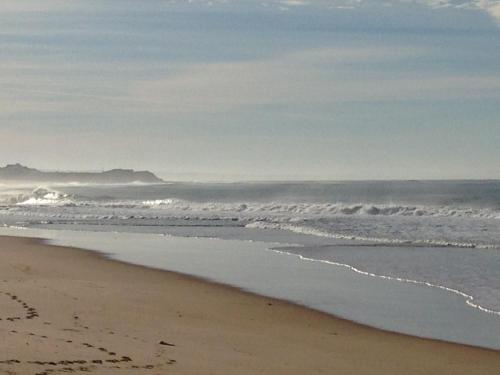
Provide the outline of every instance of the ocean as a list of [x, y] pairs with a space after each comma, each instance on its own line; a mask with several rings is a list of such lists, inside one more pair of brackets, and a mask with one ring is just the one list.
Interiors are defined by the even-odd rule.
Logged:
[[393, 182], [323, 182], [239, 183], [216, 184], [200, 183], [176, 183], [152, 185], [106, 185], [26, 186], [0, 185], [0, 211], [3, 224], [24, 226], [51, 225], [79, 226], [92, 224], [133, 227], [135, 231], [143, 231], [142, 227], [155, 227], [158, 233], [168, 232], [170, 227], [235, 227], [276, 229], [322, 237], [376, 242], [382, 244], [392, 244], [480, 248], [500, 248], [500, 181], [398, 181]]
[[[0, 184], [0, 225], [10, 231], [44, 233], [56, 240], [113, 254], [119, 259], [196, 275], [264, 294], [283, 298], [377, 327], [416, 335], [491, 347], [500, 347], [499, 331], [500, 323], [500, 181], [358, 181], [354, 182], [269, 182], [132, 184], [128, 185], [46, 185]], [[244, 274], [248, 263], [257, 274]], [[171, 246], [185, 250], [175, 252]]]

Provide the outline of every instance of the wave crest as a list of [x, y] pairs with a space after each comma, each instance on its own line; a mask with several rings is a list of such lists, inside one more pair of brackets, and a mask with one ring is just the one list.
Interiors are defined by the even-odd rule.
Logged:
[[217, 214], [233, 213], [244, 215], [268, 215], [298, 217], [308, 217], [357, 216], [390, 216], [472, 218], [489, 219], [500, 219], [500, 210], [492, 208], [475, 208], [444, 206], [431, 206], [417, 205], [360, 203], [352, 204], [340, 202], [330, 203], [252, 202], [222, 202], [218, 201], [200, 202], [171, 198], [164, 199], [144, 200], [87, 199], [84, 197], [67, 194], [54, 190], [50, 190], [44, 187], [39, 187], [28, 194], [9, 195], [1, 197], [0, 202], [7, 205], [28, 206], [78, 206], [102, 208], [115, 208], [146, 209], [168, 211], [199, 212]]
[[31, 194], [27, 195], [21, 194], [14, 198], [11, 198], [12, 203], [18, 206], [64, 206], [75, 205], [75, 202], [71, 198], [69, 194], [62, 193], [58, 191], [52, 190], [42, 187], [38, 187], [31, 192]]
[[322, 215], [328, 216], [337, 215], [400, 216], [417, 216], [450, 217], [489, 218], [500, 219], [500, 212], [496, 210], [483, 208], [467, 208], [444, 206], [393, 205], [385, 205], [366, 203], [353, 204], [337, 203], [284, 203], [280, 202], [262, 203], [256, 203], [236, 202], [232, 203], [212, 202], [193, 202], [175, 199], [146, 200], [141, 203], [144, 207], [156, 209], [167, 209], [189, 211], [204, 211], [254, 213], [271, 213], [278, 214], [311, 215], [315, 216]]
[[499, 249], [499, 245], [487, 244], [480, 244], [468, 242], [461, 242], [441, 240], [436, 240], [420, 239], [410, 240], [394, 238], [368, 237], [369, 236], [351, 235], [331, 232], [316, 228], [286, 223], [280, 223], [261, 221], [257, 221], [249, 223], [245, 226], [246, 228], [284, 230], [295, 233], [335, 239], [340, 240], [351, 240], [375, 243], [380, 245], [415, 246], [445, 247], [466, 248]]

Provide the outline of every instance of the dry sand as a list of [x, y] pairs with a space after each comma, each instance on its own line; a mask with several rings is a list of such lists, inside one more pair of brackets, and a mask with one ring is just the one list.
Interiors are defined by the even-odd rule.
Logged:
[[191, 277], [129, 265], [105, 259], [92, 252], [45, 245], [39, 240], [0, 236], [0, 374], [48, 374], [89, 372], [95, 374], [394, 374], [500, 374], [500, 352], [427, 340], [381, 331], [336, 318], [285, 302], [245, 293], [233, 288], [205, 282]]

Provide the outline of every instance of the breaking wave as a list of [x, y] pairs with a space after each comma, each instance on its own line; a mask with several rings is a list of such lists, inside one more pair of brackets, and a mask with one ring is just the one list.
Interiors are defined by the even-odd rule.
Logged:
[[64, 206], [75, 205], [75, 203], [70, 195], [58, 191], [52, 190], [42, 187], [38, 187], [29, 194], [12, 194], [9, 196], [3, 198], [3, 202], [10, 205], [23, 206]]
[[20, 190], [10, 190], [0, 189], [0, 205], [9, 206], [74, 206], [114, 208], [123, 208], [147, 210], [194, 212], [221, 214], [232, 213], [238, 215], [266, 215], [298, 217], [367, 216], [371, 217], [378, 216], [434, 217], [500, 219], [500, 207], [495, 206], [479, 207], [449, 204], [436, 205], [393, 203], [384, 204], [367, 202], [347, 203], [342, 201], [317, 203], [313, 202], [296, 202], [287, 199], [263, 202], [252, 200], [205, 200], [170, 198], [144, 200], [140, 199], [120, 198], [104, 194], [104, 196], [73, 194], [41, 186], [33, 190], [24, 189]]
[[461, 248], [499, 249], [500, 245], [468, 242], [461, 242], [446, 240], [424, 239], [402, 239], [394, 238], [374, 237], [350, 234], [336, 233], [312, 227], [298, 225], [286, 223], [280, 223], [260, 221], [256, 221], [246, 225], [246, 228], [284, 230], [299, 234], [343, 240], [351, 240], [367, 242], [385, 245], [410, 246], [452, 247]]
[[481, 208], [470, 208], [438, 206], [394, 205], [379, 205], [367, 203], [352, 204], [336, 203], [283, 203], [279, 202], [265, 203], [235, 203], [203, 202], [199, 203], [175, 199], [163, 199], [159, 200], [154, 200], [144, 201], [140, 204], [145, 207], [160, 209], [171, 209], [189, 211], [237, 212], [248, 213], [265, 213], [320, 216], [343, 215], [394, 216], [416, 216], [449, 217], [490, 218], [496, 219], [500, 219], [500, 211], [496, 210]]
[[174, 226], [239, 227], [279, 230], [327, 238], [346, 240], [360, 240], [383, 244], [458, 247], [500, 248], [500, 183], [468, 183], [465, 190], [460, 182], [449, 183], [398, 183], [393, 183], [307, 184], [231, 184], [227, 185], [175, 184], [152, 186], [43, 186], [36, 187], [0, 185], [0, 223], [35, 225], [42, 223], [69, 225], [101, 224], [131, 226], [137, 228], [156, 226], [160, 229]]

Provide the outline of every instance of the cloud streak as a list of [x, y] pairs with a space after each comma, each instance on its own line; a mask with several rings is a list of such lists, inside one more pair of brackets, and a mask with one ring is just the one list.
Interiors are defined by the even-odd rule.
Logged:
[[5, 13], [34, 12], [59, 11], [70, 9], [74, 9], [78, 8], [82, 9], [85, 4], [78, 0], [3, 0], [0, 4], [0, 12]]
[[[431, 50], [401, 47], [397, 48], [369, 47], [363, 48], [328, 48], [312, 49], [259, 60], [172, 65], [156, 74], [154, 78], [142, 79], [134, 78], [133, 72], [150, 69], [156, 65], [146, 65], [140, 68], [133, 64], [123, 64], [118, 68], [133, 75], [126, 79], [103, 75], [103, 67], [87, 67], [78, 65], [73, 68], [86, 72], [77, 79], [52, 74], [72, 67], [63, 65], [46, 65], [53, 73], [47, 77], [40, 71], [33, 70], [24, 80], [15, 74], [10, 81], [7, 74], [3, 75], [0, 102], [3, 115], [29, 112], [62, 113], [153, 113], [167, 115], [197, 113], [221, 113], [268, 106], [298, 107], [323, 106], [337, 103], [358, 102], [368, 103], [491, 98], [500, 98], [500, 77], [494, 75], [436, 74], [421, 72], [395, 72], [389, 69], [380, 69], [389, 64], [401, 64], [433, 54]], [[11, 64], [0, 65], [0, 71], [11, 71], [16, 68]], [[375, 71], [366, 71], [357, 66], [371, 66]], [[34, 69], [29, 65], [20, 66], [26, 70]]]
[[295, 106], [300, 105], [323, 105], [347, 102], [421, 101], [500, 97], [500, 76], [473, 76], [457, 75], [439, 76], [416, 74], [408, 74], [397, 77], [390, 71], [382, 74], [354, 74], [345, 68], [346, 64], [363, 61], [370, 62], [413, 56], [417, 52], [404, 49], [387, 51], [376, 49], [346, 50], [322, 49], [301, 52], [275, 59], [249, 62], [202, 64], [193, 64], [182, 69], [179, 73], [163, 79], [141, 82], [131, 94], [145, 102], [160, 104], [161, 110], [169, 112], [213, 112], [234, 110], [244, 107], [279, 105]]
[[[246, 6], [272, 9], [273, 7], [279, 9], [288, 8], [321, 7], [327, 9], [358, 9], [376, 6], [385, 7], [398, 6], [419, 5], [434, 9], [440, 9], [447, 8], [484, 11], [496, 20], [500, 20], [500, 0], [266, 0], [261, 2], [249, 2]], [[80, 0], [5, 0], [0, 3], [0, 12], [39, 12], [83, 9], [88, 7], [88, 2]], [[92, 2], [91, 6], [97, 9], [107, 9], [111, 8], [120, 9], [135, 7], [154, 7], [183, 6], [212, 8], [213, 7], [233, 7], [241, 1], [235, 0], [174, 0], [159, 2], [155, 1], [150, 4], [138, 3], [134, 1], [112, 1], [105, 2]]]

